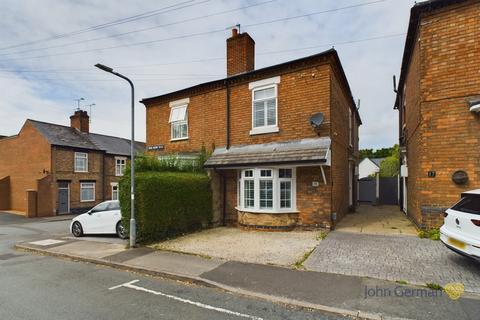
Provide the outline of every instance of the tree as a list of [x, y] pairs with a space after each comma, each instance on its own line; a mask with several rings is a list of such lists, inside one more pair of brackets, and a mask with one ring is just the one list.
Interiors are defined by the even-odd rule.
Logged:
[[396, 143], [393, 148], [389, 148], [392, 150], [389, 155], [385, 160], [381, 162], [380, 167], [380, 176], [383, 177], [393, 177], [398, 175], [399, 173], [399, 147]]

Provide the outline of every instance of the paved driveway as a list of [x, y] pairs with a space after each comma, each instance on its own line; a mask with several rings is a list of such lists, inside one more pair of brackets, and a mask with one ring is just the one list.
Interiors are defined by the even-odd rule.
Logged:
[[480, 293], [480, 263], [470, 260], [450, 251], [439, 241], [434, 241], [427, 239], [421, 239], [416, 236], [397, 234], [376, 234], [372, 232], [365, 233], [365, 228], [356, 231], [350, 226], [343, 224], [344, 228], [339, 228], [328, 235], [317, 247], [303, 265], [309, 270], [349, 275], [361, 276], [394, 281], [406, 281], [412, 284], [418, 284], [435, 283], [443, 285], [453, 282], [459, 282], [464, 284], [467, 291]]

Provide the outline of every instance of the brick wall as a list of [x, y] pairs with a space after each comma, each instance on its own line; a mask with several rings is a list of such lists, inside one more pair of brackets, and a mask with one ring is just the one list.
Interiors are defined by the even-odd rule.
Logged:
[[[408, 182], [408, 213], [421, 228], [431, 228], [440, 226], [443, 222], [441, 212], [458, 200], [461, 192], [480, 187], [480, 118], [468, 110], [467, 99], [480, 95], [480, 49], [478, 41], [480, 37], [480, 3], [476, 1], [469, 1], [464, 4], [451, 6], [422, 16], [417, 43], [412, 55], [412, 60], [406, 81], [406, 120], [407, 152], [409, 173]], [[469, 181], [466, 185], [458, 186], [450, 179], [456, 170], [465, 170], [469, 176]], [[428, 178], [428, 171], [435, 171], [435, 177]]]
[[[277, 141], [292, 140], [318, 136], [309, 124], [310, 116], [318, 112], [324, 112], [325, 120], [319, 135], [324, 136], [329, 136], [330, 110], [330, 66], [324, 63], [317, 66], [282, 74], [280, 83], [278, 87], [278, 125], [281, 130], [277, 133], [250, 136], [249, 132], [252, 128], [252, 97], [247, 82], [240, 83], [232, 87], [230, 96], [231, 106], [231, 144], [253, 144]], [[155, 103], [147, 107], [147, 145], [165, 144], [164, 153], [187, 152], [199, 151], [204, 144], [209, 150], [214, 146], [223, 148], [226, 144], [226, 89], [216, 90], [190, 96], [190, 102], [188, 106], [188, 140], [178, 141], [170, 141], [170, 125], [168, 121], [170, 113], [169, 102]], [[268, 78], [276, 75], [273, 74], [262, 78]]]
[[[352, 129], [354, 133], [351, 146], [350, 144], [349, 115], [349, 108], [354, 108], [346, 95], [341, 83], [338, 79], [338, 75], [333, 71], [331, 74], [331, 131], [332, 147], [331, 151], [332, 161], [332, 177], [331, 181], [332, 187], [332, 212], [337, 213], [337, 221], [341, 220], [349, 210], [349, 176], [351, 176], [353, 186], [356, 180], [354, 176], [354, 168], [358, 163], [358, 145], [355, 141], [358, 134], [358, 126], [353, 125], [358, 122], [358, 119], [353, 120]], [[351, 116], [356, 117], [353, 111]], [[351, 161], [351, 167], [348, 166]]]
[[46, 176], [51, 169], [50, 159], [51, 159], [50, 145], [43, 137], [33, 126], [30, 122], [26, 121], [24, 125], [17, 136], [6, 138], [0, 140], [0, 177], [10, 176], [10, 210], [26, 211], [27, 207], [27, 189], [37, 189], [37, 180]]
[[0, 178], [0, 210], [9, 210], [10, 208], [10, 177], [8, 176], [6, 177]]
[[[53, 180], [55, 183], [60, 180], [69, 181], [70, 183], [70, 207], [72, 212], [83, 212], [87, 210], [100, 202], [104, 201], [103, 194], [103, 190], [104, 186], [103, 181], [103, 152], [90, 150], [77, 150], [69, 148], [54, 147], [53, 157], [54, 161], [54, 173]], [[87, 182], [95, 182], [95, 201], [91, 202], [80, 202], [80, 184], [82, 181]], [[74, 172], [74, 155], [76, 151], [88, 153], [88, 172], [84, 173], [78, 172]], [[58, 208], [58, 193], [55, 193], [56, 202], [55, 203], [55, 208]]]

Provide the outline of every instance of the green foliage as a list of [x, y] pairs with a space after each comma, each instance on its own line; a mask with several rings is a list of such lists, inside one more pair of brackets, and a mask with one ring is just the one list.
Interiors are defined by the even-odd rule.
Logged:
[[398, 175], [399, 173], [399, 146], [395, 145], [392, 149], [390, 154], [385, 160], [381, 162], [380, 167], [380, 176], [383, 177], [393, 177]]
[[422, 231], [418, 232], [418, 236], [423, 239], [428, 239], [438, 241], [436, 240], [440, 240], [440, 233], [439, 229], [432, 229], [430, 230]]
[[426, 283], [426, 287], [432, 290], [443, 290], [443, 287], [440, 285], [436, 283]]
[[391, 156], [395, 151], [396, 146], [398, 150], [398, 148], [396, 144], [394, 147], [377, 149], [376, 150], [372, 149], [363, 149], [359, 151], [360, 153], [360, 160], [361, 160], [368, 157], [368, 158], [372, 159], [373, 158], [385, 158]]
[[[210, 224], [212, 219], [212, 197], [209, 178], [206, 174], [195, 172], [181, 172], [186, 167], [176, 168], [171, 161], [162, 162], [161, 164], [149, 157], [139, 157], [136, 164], [139, 170], [136, 174], [136, 197], [135, 202], [137, 229], [137, 239], [139, 243], [148, 243], [176, 236], [180, 234], [197, 230]], [[127, 173], [120, 181], [120, 202], [122, 210], [122, 223], [129, 230], [130, 210], [130, 177]], [[156, 171], [145, 171], [155, 169]]]

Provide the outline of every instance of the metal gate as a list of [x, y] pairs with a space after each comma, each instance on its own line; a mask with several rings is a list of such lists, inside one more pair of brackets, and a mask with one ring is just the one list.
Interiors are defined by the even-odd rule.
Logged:
[[359, 192], [358, 199], [359, 202], [375, 203], [376, 201], [376, 183], [375, 179], [371, 178], [364, 178], [358, 181], [358, 188]]
[[387, 205], [398, 205], [398, 177], [385, 177], [379, 179], [379, 203]]
[[[398, 205], [398, 177], [385, 177], [377, 179], [376, 177], [370, 178], [371, 177], [358, 180], [358, 198], [359, 202], [369, 203], [373, 204], [392, 205]], [[377, 187], [377, 180], [378, 182], [378, 190]]]

